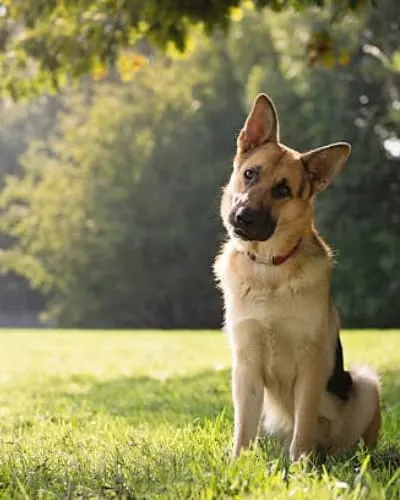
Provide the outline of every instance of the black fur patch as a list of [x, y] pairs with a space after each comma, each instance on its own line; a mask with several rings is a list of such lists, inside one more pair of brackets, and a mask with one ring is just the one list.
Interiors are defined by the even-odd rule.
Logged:
[[343, 351], [341, 341], [338, 333], [337, 339], [335, 355], [335, 364], [333, 373], [329, 379], [327, 385], [327, 391], [336, 396], [343, 401], [347, 401], [350, 395], [352, 388], [353, 382], [350, 373], [344, 369], [343, 356]]

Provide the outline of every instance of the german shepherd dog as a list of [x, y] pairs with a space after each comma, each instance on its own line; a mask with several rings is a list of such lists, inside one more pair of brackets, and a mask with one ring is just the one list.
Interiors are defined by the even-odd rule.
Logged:
[[262, 414], [265, 432], [279, 437], [288, 444], [290, 460], [296, 460], [314, 450], [335, 454], [354, 448], [361, 438], [369, 448], [376, 443], [381, 425], [378, 376], [368, 366], [344, 370], [342, 347], [339, 335], [339, 317], [331, 296], [330, 274], [333, 264], [332, 253], [314, 227], [313, 204], [315, 196], [330, 184], [350, 154], [350, 145], [344, 142], [334, 143], [302, 154], [279, 143], [279, 122], [274, 104], [266, 94], [259, 94], [237, 140], [237, 151], [230, 180], [223, 190], [221, 205], [221, 216], [229, 237], [215, 263], [215, 273], [224, 297], [225, 309], [225, 324], [232, 350], [232, 391], [234, 407], [234, 433], [233, 456], [237, 456], [257, 439]]

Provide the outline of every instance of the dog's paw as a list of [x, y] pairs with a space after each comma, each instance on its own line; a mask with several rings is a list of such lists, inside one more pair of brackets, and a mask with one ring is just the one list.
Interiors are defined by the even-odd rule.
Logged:
[[297, 461], [310, 455], [312, 450], [310, 446], [308, 444], [293, 440], [291, 444], [289, 452], [289, 456], [291, 461]]

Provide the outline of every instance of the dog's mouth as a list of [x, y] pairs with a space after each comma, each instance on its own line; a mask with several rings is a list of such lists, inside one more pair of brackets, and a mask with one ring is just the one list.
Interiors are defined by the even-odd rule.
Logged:
[[233, 226], [233, 231], [234, 235], [242, 239], [247, 240], [248, 240], [248, 235], [246, 231], [238, 227]]
[[240, 228], [233, 227], [234, 235], [244, 241], [265, 241], [269, 239], [273, 235], [275, 228], [268, 228], [263, 230], [257, 231], [246, 231]]

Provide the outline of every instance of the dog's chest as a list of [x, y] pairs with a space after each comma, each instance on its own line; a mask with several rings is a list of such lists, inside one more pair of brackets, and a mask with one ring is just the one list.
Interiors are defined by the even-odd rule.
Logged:
[[[281, 370], [295, 368], [303, 363], [309, 351], [324, 330], [323, 326], [328, 317], [329, 288], [323, 285], [326, 273], [325, 269], [314, 262], [304, 266], [296, 274], [287, 266], [266, 268], [255, 264], [240, 254], [228, 251], [222, 255], [217, 264], [216, 270], [224, 292], [225, 306], [225, 325], [234, 348], [248, 349], [263, 353], [265, 373], [275, 373]], [[241, 325], [249, 325], [243, 329]]]
[[[247, 285], [238, 281], [226, 298], [226, 326], [232, 338], [234, 346], [240, 348], [242, 342], [261, 354], [265, 381], [266, 385], [270, 387], [278, 385], [277, 389], [281, 392], [284, 386], [291, 385], [297, 374], [305, 365], [320, 333], [319, 327], [324, 315], [323, 301], [320, 296], [316, 301], [315, 296], [308, 288], [299, 287], [297, 281], [288, 281], [277, 287], [268, 286], [268, 283], [261, 287]], [[235, 333], [238, 326], [249, 321], [252, 326], [245, 332], [241, 338], [236, 338]]]
[[236, 324], [249, 319], [259, 321], [264, 331], [264, 342], [270, 345], [272, 351], [287, 350], [288, 345], [295, 346], [313, 337], [318, 322], [321, 315], [321, 301], [315, 300], [314, 296], [306, 289], [297, 287], [297, 282], [289, 282], [277, 287], [270, 287], [266, 285], [262, 287], [256, 287], [240, 283], [226, 294], [225, 300], [226, 314], [226, 322], [228, 329], [234, 328]]
[[262, 362], [265, 385], [271, 389], [278, 389], [280, 393], [288, 387], [292, 387], [294, 381], [297, 375], [304, 367], [308, 362], [309, 357], [314, 347], [312, 340], [303, 335], [299, 332], [294, 332], [290, 327], [286, 328], [277, 326], [274, 328], [268, 328], [264, 329], [261, 337], [259, 346]]

